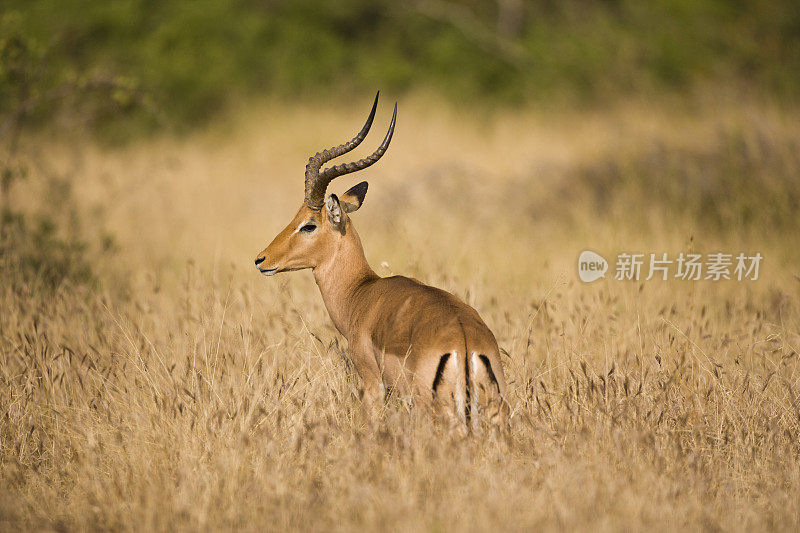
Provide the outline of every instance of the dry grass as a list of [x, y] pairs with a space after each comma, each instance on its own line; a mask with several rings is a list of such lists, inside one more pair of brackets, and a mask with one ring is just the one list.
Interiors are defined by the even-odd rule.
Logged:
[[[355, 219], [373, 267], [416, 276], [457, 293], [478, 308], [504, 348], [513, 417], [509, 434], [467, 437], [435, 425], [401, 399], [392, 400], [380, 420], [366, 419], [358, 399], [358, 382], [308, 273], [265, 279], [257, 276], [251, 259], [293, 213], [301, 199], [303, 158], [358, 126], [353, 110], [321, 112], [267, 106], [232, 126], [179, 141], [164, 139], [113, 152], [83, 145], [77, 156], [58, 143], [31, 144], [57, 172], [79, 174], [75, 187], [83, 214], [117, 236], [118, 252], [93, 256], [101, 288], [65, 284], [54, 292], [14, 281], [14, 271], [4, 270], [0, 299], [0, 529], [389, 529], [396, 530], [585, 529], [797, 529], [800, 525], [800, 319], [795, 219], [736, 217], [737, 193], [728, 182], [702, 182], [724, 216], [708, 219], [673, 195], [648, 195], [648, 186], [685, 175], [690, 197], [696, 173], [728, 168], [731, 133], [742, 133], [749, 171], [784, 183], [764, 205], [765, 212], [796, 192], [798, 118], [764, 108], [710, 109], [698, 116], [631, 106], [591, 116], [458, 117], [419, 101], [403, 110], [390, 156], [368, 173], [372, 188]], [[612, 257], [619, 251], [759, 251], [766, 257], [758, 282], [599, 282], [587, 286], [576, 280], [576, 255], [587, 247]], [[35, 180], [15, 200], [36, 203]], [[626, 183], [601, 185], [626, 167]]]

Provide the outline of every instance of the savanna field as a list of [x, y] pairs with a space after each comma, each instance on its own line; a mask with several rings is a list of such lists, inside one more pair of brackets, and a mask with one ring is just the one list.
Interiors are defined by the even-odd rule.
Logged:
[[[10, 202], [48, 216], [82, 237], [87, 249], [43, 247], [46, 231], [7, 234], [0, 275], [0, 529], [5, 530], [537, 530], [796, 530], [800, 525], [800, 252], [797, 247], [800, 198], [800, 115], [795, 108], [701, 96], [690, 103], [630, 101], [601, 111], [467, 111], [418, 96], [400, 100], [396, 135], [386, 156], [371, 169], [333, 181], [330, 191], [340, 193], [364, 178], [371, 183], [363, 208], [352, 216], [371, 265], [381, 275], [404, 274], [452, 291], [479, 311], [501, 346], [512, 415], [507, 432], [483, 427], [469, 435], [436, 421], [405, 398], [390, 397], [381, 416], [372, 419], [362, 408], [358, 378], [308, 271], [265, 278], [254, 269], [253, 258], [291, 218], [302, 200], [304, 164], [313, 152], [348, 139], [361, 127], [371, 95], [334, 105], [260, 104], [233, 119], [178, 138], [167, 134], [115, 148], [63, 133], [23, 136], [17, 149], [30, 171]], [[756, 281], [615, 281], [613, 261], [621, 253], [762, 253], [759, 277]], [[612, 262], [607, 278], [586, 285], [577, 278], [577, 255], [590, 248]], [[359, 157], [377, 147], [390, 115], [390, 95], [384, 95], [373, 132], [355, 154]]]

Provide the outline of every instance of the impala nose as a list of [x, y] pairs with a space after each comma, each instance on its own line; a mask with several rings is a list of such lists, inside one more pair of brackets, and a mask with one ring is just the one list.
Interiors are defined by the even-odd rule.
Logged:
[[265, 259], [265, 257], [259, 257], [255, 259], [255, 265], [257, 266], [262, 263]]

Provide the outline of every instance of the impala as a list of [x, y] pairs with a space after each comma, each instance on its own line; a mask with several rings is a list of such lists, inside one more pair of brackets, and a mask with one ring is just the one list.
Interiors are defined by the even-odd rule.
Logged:
[[265, 275], [311, 268], [333, 324], [348, 342], [352, 360], [362, 380], [365, 404], [374, 406], [382, 403], [386, 389], [394, 390], [446, 408], [471, 427], [481, 414], [494, 423], [503, 424], [508, 417], [508, 405], [504, 398], [506, 384], [495, 337], [473, 308], [449, 293], [404, 276], [380, 277], [368, 265], [361, 242], [349, 216], [363, 205], [368, 186], [367, 181], [357, 184], [339, 197], [334, 194], [326, 195], [327, 186], [334, 178], [367, 168], [379, 160], [387, 150], [395, 128], [397, 103], [387, 133], [379, 148], [369, 156], [356, 162], [337, 165], [321, 170], [324, 164], [356, 148], [366, 136], [373, 122], [378, 101], [377, 94], [372, 109], [361, 131], [350, 141], [318, 153], [309, 159], [305, 173], [305, 198], [293, 219], [255, 259], [255, 266]]

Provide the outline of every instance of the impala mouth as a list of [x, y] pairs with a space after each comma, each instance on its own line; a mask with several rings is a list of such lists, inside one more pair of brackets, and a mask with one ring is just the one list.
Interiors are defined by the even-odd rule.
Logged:
[[259, 268], [259, 271], [263, 274], [269, 276], [276, 274], [278, 269], [277, 268], [267, 269], [263, 269]]

